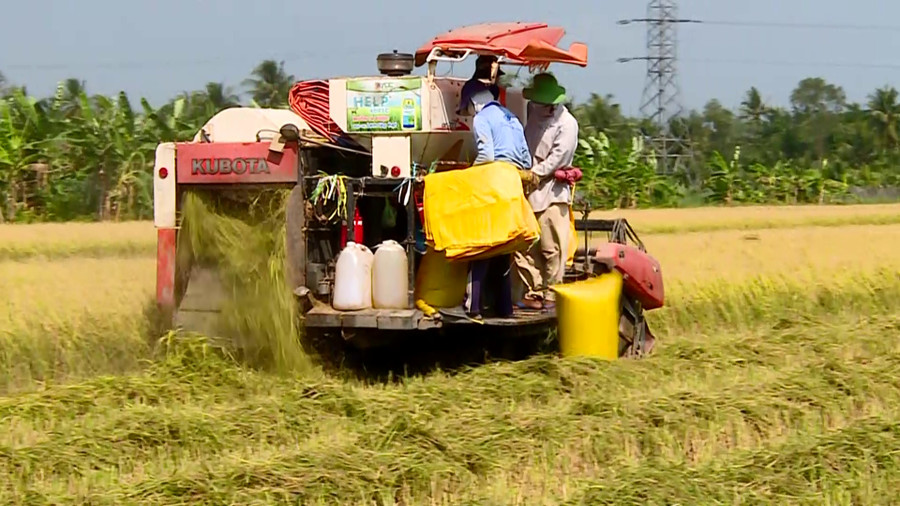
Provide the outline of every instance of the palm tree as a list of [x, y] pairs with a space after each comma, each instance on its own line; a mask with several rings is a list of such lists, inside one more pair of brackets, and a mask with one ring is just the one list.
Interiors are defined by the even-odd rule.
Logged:
[[240, 105], [240, 99], [238, 95], [234, 93], [230, 87], [226, 87], [223, 83], [215, 82], [208, 82], [205, 87], [205, 94], [212, 107], [217, 111], [227, 108]]
[[[184, 101], [183, 119], [193, 125], [201, 125], [213, 116], [222, 110], [240, 105], [240, 101], [237, 95], [221, 83], [215, 82], [208, 82], [202, 90], [184, 92], [180, 96]], [[166, 107], [163, 112], [168, 113], [170, 108]]]
[[900, 104], [898, 104], [898, 92], [895, 88], [886, 86], [877, 90], [869, 96], [869, 112], [881, 139], [885, 149], [892, 149], [896, 147], [898, 142], [898, 135], [897, 122], [900, 115]]
[[283, 61], [278, 63], [273, 60], [265, 60], [254, 68], [251, 74], [254, 78], [245, 79], [244, 84], [249, 87], [254, 101], [261, 107], [274, 107], [287, 105], [288, 94], [295, 81], [294, 76], [286, 74]]
[[754, 86], [747, 91], [745, 98], [741, 103], [739, 110], [739, 118], [747, 122], [749, 127], [745, 132], [743, 136], [744, 142], [749, 146], [754, 149], [759, 147], [761, 140], [761, 135], [764, 120], [767, 119], [771, 111], [769, 107], [764, 101], [758, 89]]
[[769, 107], [764, 102], [759, 91], [756, 87], [752, 87], [747, 93], [745, 99], [741, 102], [740, 111], [740, 117], [755, 124], [760, 123], [769, 111]]
[[66, 118], [72, 118], [81, 112], [82, 108], [81, 96], [86, 94], [86, 82], [75, 78], [70, 78], [58, 84], [56, 96], [43, 101], [46, 105], [50, 105], [55, 101], [55, 105], [58, 111]]
[[630, 141], [630, 130], [632, 126], [621, 113], [620, 105], [614, 101], [613, 95], [608, 94], [604, 96], [593, 93], [588, 101], [573, 108], [572, 112], [577, 118], [585, 137], [600, 132], [615, 136], [615, 140], [621, 142]]

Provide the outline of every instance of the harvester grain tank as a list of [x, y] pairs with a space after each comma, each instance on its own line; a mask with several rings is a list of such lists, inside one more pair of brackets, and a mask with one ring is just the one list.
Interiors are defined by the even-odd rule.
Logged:
[[[417, 273], [423, 262], [423, 186], [428, 174], [450, 170], [462, 170], [471, 165], [475, 150], [470, 118], [456, 115], [460, 90], [467, 79], [438, 75], [438, 64], [456, 64], [481, 55], [495, 56], [498, 66], [522, 66], [541, 71], [553, 63], [587, 66], [587, 46], [575, 42], [567, 50], [558, 46], [565, 30], [544, 23], [490, 23], [463, 27], [435, 37], [413, 53], [392, 52], [379, 54], [376, 60], [380, 75], [299, 81], [289, 93], [290, 109], [230, 108], [213, 115], [191, 141], [159, 144], [156, 153], [154, 180], [154, 220], [158, 233], [157, 302], [175, 326], [205, 331], [219, 309], [225, 289], [215, 266], [199, 264], [175, 251], [182, 195], [188, 190], [239, 196], [270, 188], [289, 189], [286, 216], [286, 267], [288, 284], [302, 307], [306, 332], [321, 332], [360, 346], [378, 345], [389, 335], [442, 331], [474, 324], [468, 320], [447, 319], [416, 304]], [[620, 321], [621, 355], [639, 353], [650, 336], [642, 312], [662, 306], [662, 281], [659, 267], [625, 220], [590, 220], [588, 208], [575, 227], [585, 235], [585, 243], [565, 277], [570, 283], [616, 270], [623, 278], [621, 303], [599, 317]], [[399, 245], [406, 256], [406, 279], [396, 285], [405, 288], [399, 303], [391, 301], [388, 308], [336, 309], [334, 302], [341, 253], [351, 241], [370, 250], [383, 243]], [[543, 334], [557, 324], [553, 310], [540, 312], [518, 312], [511, 318], [487, 318], [479, 324], [495, 329], [497, 334]], [[500, 87], [500, 101], [523, 122], [527, 122], [527, 103], [520, 88]], [[589, 235], [606, 232], [608, 243], [593, 249]], [[395, 250], [388, 271], [397, 273]], [[416, 67], [425, 67], [425, 75], [412, 75]]]

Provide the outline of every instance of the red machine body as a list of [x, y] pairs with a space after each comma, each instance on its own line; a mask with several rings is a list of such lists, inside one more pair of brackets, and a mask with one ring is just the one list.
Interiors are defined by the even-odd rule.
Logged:
[[614, 268], [623, 274], [624, 291], [638, 301], [645, 310], [657, 309], [664, 305], [664, 288], [660, 264], [657, 260], [637, 247], [625, 244], [609, 242], [598, 247], [595, 259], [598, 263], [604, 264], [610, 269]]
[[298, 150], [295, 144], [285, 145], [281, 152], [271, 151], [269, 142], [257, 142], [253, 143], [178, 143], [176, 152], [177, 184], [253, 184], [294, 183], [298, 180]]

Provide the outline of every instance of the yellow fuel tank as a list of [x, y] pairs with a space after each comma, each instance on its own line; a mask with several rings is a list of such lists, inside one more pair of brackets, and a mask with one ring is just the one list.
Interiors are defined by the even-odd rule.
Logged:
[[623, 281], [621, 273], [615, 270], [609, 273], [582, 281], [558, 285], [552, 288], [557, 295], [556, 301], [558, 324], [558, 335], [562, 355], [566, 357], [582, 356], [611, 360], [618, 360], [619, 340], [620, 298], [622, 293]]

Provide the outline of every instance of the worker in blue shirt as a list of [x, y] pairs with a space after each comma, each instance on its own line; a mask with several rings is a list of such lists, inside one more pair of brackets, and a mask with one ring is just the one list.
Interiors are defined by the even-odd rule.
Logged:
[[[473, 128], [476, 142], [477, 154], [474, 165], [495, 162], [506, 162], [514, 165], [521, 170], [531, 169], [532, 161], [524, 133], [524, 128], [516, 116], [497, 102], [490, 88], [480, 81], [469, 81], [462, 90], [459, 112], [473, 116]], [[497, 316], [503, 318], [513, 315], [511, 274], [512, 259], [511, 255], [500, 255], [496, 257], [470, 262], [465, 300], [463, 309], [467, 317], [480, 320], [484, 304], [482, 293], [486, 287], [495, 293], [493, 309]]]
[[474, 164], [497, 162], [503, 161], [511, 163], [524, 170], [531, 169], [532, 159], [524, 134], [524, 129], [518, 118], [496, 100], [489, 87], [478, 81], [468, 81], [461, 94], [460, 112], [474, 117], [472, 122], [476, 142], [477, 154]]

